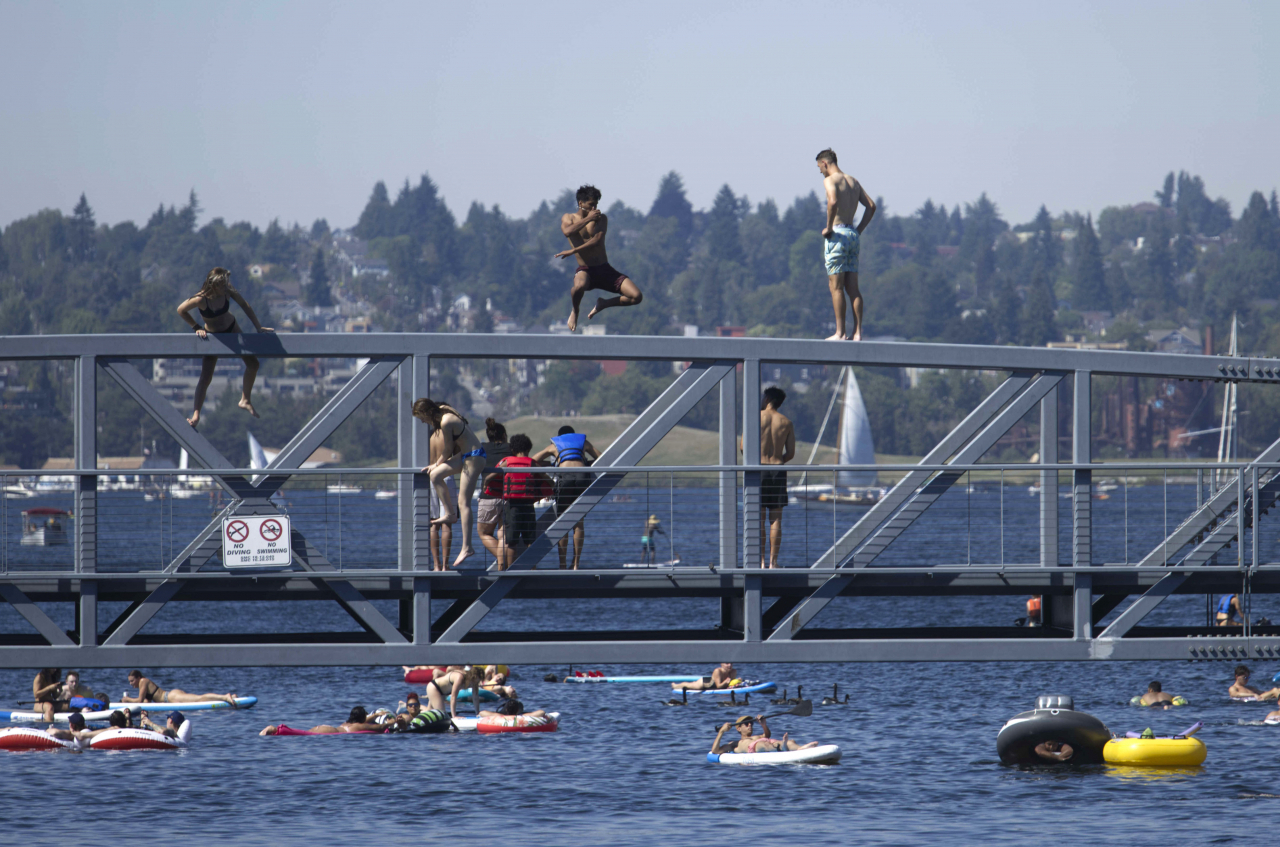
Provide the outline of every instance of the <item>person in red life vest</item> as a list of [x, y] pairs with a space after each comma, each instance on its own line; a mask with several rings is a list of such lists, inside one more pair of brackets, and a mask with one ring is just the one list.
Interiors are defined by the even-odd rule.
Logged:
[[[533, 543], [536, 533], [536, 514], [534, 508], [535, 502], [551, 495], [552, 491], [551, 483], [545, 474], [525, 472], [507, 472], [502, 474], [506, 547], [504, 560], [499, 565], [501, 570], [507, 569], [521, 552]], [[514, 455], [502, 459], [497, 466], [503, 468], [531, 468], [538, 465], [529, 455], [532, 448], [532, 441], [526, 434], [512, 435], [509, 442]]]
[[1041, 626], [1042, 622], [1042, 597], [1038, 595], [1031, 597], [1027, 602], [1026, 606], [1027, 612], [1027, 625], [1032, 627]]

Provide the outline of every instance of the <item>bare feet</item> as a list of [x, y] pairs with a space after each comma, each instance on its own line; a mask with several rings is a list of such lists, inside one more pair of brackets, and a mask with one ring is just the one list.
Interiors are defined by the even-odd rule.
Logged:
[[862, 339], [861, 330], [859, 330], [854, 332], [854, 333], [849, 340], [856, 341], [861, 341]]
[[250, 413], [255, 418], [260, 418], [259, 414], [257, 413], [252, 404], [247, 398], [242, 398], [237, 405], [242, 409]]
[[196, 409], [186, 421], [194, 428], [197, 428], [200, 420], [200, 410]]
[[603, 306], [605, 299], [603, 298], [598, 298], [595, 307], [588, 313], [587, 319], [590, 320], [605, 307]]
[[237, 709], [239, 705], [236, 698], [236, 694], [229, 693], [223, 696], [230, 706]]
[[475, 550], [470, 547], [463, 547], [460, 551], [458, 556], [453, 563], [453, 567], [456, 568], [464, 561], [475, 554]]
[[843, 333], [838, 332], [828, 337], [824, 340], [847, 340], [843, 334]]
[[575, 331], [577, 327], [578, 317], [576, 310], [570, 314], [567, 325], [571, 333]]

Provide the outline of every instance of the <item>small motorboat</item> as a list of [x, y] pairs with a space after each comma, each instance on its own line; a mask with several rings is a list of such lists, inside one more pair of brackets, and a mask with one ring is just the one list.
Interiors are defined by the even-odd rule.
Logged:
[[22, 511], [22, 531], [21, 546], [46, 546], [65, 545], [69, 543], [69, 537], [64, 523], [65, 519], [74, 517], [70, 512], [60, 509], [45, 507], [38, 507]]

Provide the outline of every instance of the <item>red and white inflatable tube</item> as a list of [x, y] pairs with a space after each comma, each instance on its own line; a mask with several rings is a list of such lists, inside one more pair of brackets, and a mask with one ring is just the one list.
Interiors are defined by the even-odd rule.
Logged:
[[77, 741], [67, 741], [55, 738], [44, 731], [26, 727], [0, 728], [0, 750], [17, 751], [46, 750], [59, 750], [63, 749], [80, 750], [82, 745]]
[[[408, 671], [404, 675], [404, 682], [414, 684], [424, 684], [429, 682], [434, 678], [433, 673], [436, 667], [426, 667], [424, 668], [414, 668]], [[438, 666], [439, 671], [444, 671], [446, 666]]]
[[124, 751], [133, 750], [160, 750], [183, 749], [188, 747], [191, 734], [191, 723], [185, 720], [178, 732], [177, 739], [153, 731], [130, 728], [112, 728], [98, 734], [89, 740], [88, 745], [91, 749]]
[[496, 717], [481, 717], [476, 724], [476, 729], [480, 734], [553, 732], [557, 731], [560, 716], [558, 712], [551, 712], [542, 717], [530, 717], [525, 715]]

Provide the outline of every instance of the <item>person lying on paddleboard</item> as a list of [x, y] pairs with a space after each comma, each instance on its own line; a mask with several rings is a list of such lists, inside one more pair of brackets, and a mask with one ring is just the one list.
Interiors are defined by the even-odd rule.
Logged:
[[694, 691], [727, 689], [741, 683], [731, 662], [723, 662], [712, 672], [711, 676], [692, 682], [686, 682], [672, 683], [673, 689], [677, 691], [684, 690]]
[[[347, 720], [338, 726], [326, 725], [318, 725], [307, 731], [314, 734], [335, 734], [365, 732], [382, 732], [386, 729], [383, 725], [369, 721], [369, 715], [363, 707], [357, 706], [352, 709]], [[268, 736], [277, 735], [278, 725], [269, 725], [260, 732], [260, 736]]]
[[1260, 701], [1275, 700], [1280, 697], [1280, 687], [1264, 691], [1260, 691], [1251, 687], [1248, 683], [1251, 675], [1250, 669], [1244, 665], [1239, 665], [1234, 669], [1235, 682], [1229, 687], [1229, 694], [1232, 698], [1247, 699], [1255, 698]]
[[227, 703], [234, 708], [239, 708], [235, 695], [231, 693], [221, 694], [208, 693], [204, 694], [192, 694], [176, 688], [166, 690], [161, 688], [153, 681], [143, 676], [137, 669], [129, 671], [127, 684], [138, 689], [138, 697], [123, 695], [123, 703], [190, 703], [212, 701], [221, 701]]
[[[711, 753], [760, 753], [802, 750], [819, 746], [818, 742], [811, 742], [801, 745], [790, 739], [785, 732], [781, 740], [776, 740], [771, 737], [771, 732], [763, 715], [741, 717], [736, 722], [726, 723], [720, 727], [711, 749]], [[737, 728], [741, 738], [721, 744], [722, 738], [730, 727]], [[754, 735], [754, 726], [757, 721], [761, 725], [762, 735]]]

